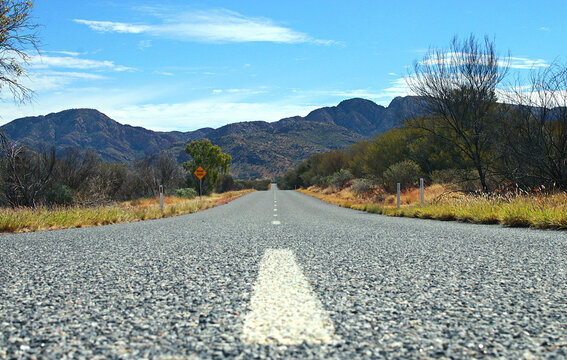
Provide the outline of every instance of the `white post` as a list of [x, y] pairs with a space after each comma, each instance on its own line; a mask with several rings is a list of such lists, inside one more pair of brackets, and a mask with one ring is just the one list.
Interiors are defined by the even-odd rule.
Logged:
[[420, 192], [421, 202], [421, 206], [424, 206], [424, 179], [422, 178], [420, 178]]
[[401, 199], [401, 187], [400, 183], [397, 183], [397, 209], [400, 209]]
[[160, 198], [160, 208], [163, 213], [164, 206], [163, 189], [163, 185], [161, 185], [159, 186]]

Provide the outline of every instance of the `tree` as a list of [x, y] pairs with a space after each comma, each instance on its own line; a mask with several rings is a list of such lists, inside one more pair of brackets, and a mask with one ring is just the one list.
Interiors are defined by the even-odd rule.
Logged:
[[49, 151], [44, 150], [38, 153], [30, 150], [20, 145], [10, 142], [4, 138], [0, 138], [0, 173], [2, 177], [0, 192], [11, 206], [37, 206], [39, 198], [50, 182], [55, 162], [55, 149], [53, 148]]
[[516, 184], [525, 188], [529, 188], [540, 185], [555, 186], [567, 190], [567, 65], [555, 62], [548, 67], [538, 70], [532, 70], [530, 77], [527, 84], [519, 78], [512, 92], [512, 96], [509, 100], [513, 105], [512, 114], [500, 129], [502, 139], [499, 154], [501, 167], [505, 176]]
[[508, 66], [503, 64], [496, 53], [494, 42], [485, 37], [483, 41], [478, 41], [472, 33], [469, 38], [462, 41], [454, 37], [448, 50], [438, 49], [430, 49], [423, 60], [414, 64], [414, 71], [408, 79], [407, 84], [414, 93], [422, 98], [425, 109], [430, 116], [415, 124], [454, 145], [471, 161], [478, 174], [483, 189], [486, 193], [489, 189], [487, 177], [494, 144], [491, 132], [501, 116], [497, 103], [496, 88], [506, 74]]
[[230, 155], [223, 153], [220, 147], [211, 143], [208, 139], [200, 141], [194, 141], [187, 145], [186, 151], [192, 158], [192, 160], [184, 163], [183, 165], [189, 174], [189, 183], [198, 189], [198, 181], [195, 181], [194, 171], [200, 166], [207, 172], [206, 176], [203, 179], [203, 188], [205, 193], [209, 193], [212, 192], [219, 178], [220, 173], [224, 174], [228, 174], [229, 168], [232, 158]]
[[37, 51], [39, 42], [36, 30], [38, 26], [31, 21], [31, 11], [33, 7], [33, 1], [0, 0], [0, 88], [7, 87], [17, 102], [24, 102], [30, 99], [32, 91], [23, 84], [20, 80], [26, 73], [22, 65], [28, 63], [30, 56], [28, 52], [30, 48]]
[[[31, 18], [31, 11], [33, 7], [33, 1], [28, 1], [0, 0], [0, 90], [6, 86], [16, 102], [25, 102], [31, 99], [32, 91], [23, 84], [20, 80], [26, 73], [22, 65], [28, 63], [30, 55], [27, 51], [31, 48], [37, 52], [39, 41], [36, 30], [38, 25], [32, 23]], [[0, 130], [0, 141], [9, 141], [1, 129]]]

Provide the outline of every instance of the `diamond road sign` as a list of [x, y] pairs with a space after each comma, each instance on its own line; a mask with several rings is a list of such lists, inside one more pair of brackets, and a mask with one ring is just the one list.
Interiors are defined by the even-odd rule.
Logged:
[[200, 180], [208, 173], [200, 166], [194, 171], [195, 176]]

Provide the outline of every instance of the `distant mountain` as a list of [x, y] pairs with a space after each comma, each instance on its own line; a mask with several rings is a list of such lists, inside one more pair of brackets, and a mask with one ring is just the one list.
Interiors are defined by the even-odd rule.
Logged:
[[107, 161], [130, 161], [165, 151], [175, 155], [181, 162], [189, 159], [183, 150], [188, 142], [207, 138], [233, 157], [231, 173], [238, 178], [249, 179], [271, 177], [282, 174], [312, 154], [336, 149], [340, 149], [400, 125], [404, 119], [417, 115], [416, 99], [411, 97], [397, 97], [386, 108], [371, 101], [357, 98], [343, 101], [336, 106], [314, 110], [305, 117], [296, 116], [271, 123], [260, 121], [233, 123], [216, 129], [205, 128], [190, 132], [157, 132], [116, 122], [100, 112], [92, 109], [73, 109], [42, 116], [19, 118], [1, 127], [10, 138], [32, 147], [38, 147], [42, 145], [55, 146], [58, 153], [71, 146], [82, 150], [93, 148]]
[[1, 127], [8, 137], [31, 147], [37, 147], [41, 145], [55, 146], [58, 153], [71, 146], [83, 150], [90, 148], [94, 149], [107, 161], [128, 161], [154, 154], [169, 148], [187, 137], [185, 133], [179, 132], [156, 132], [140, 127], [135, 127], [118, 123], [99, 111], [91, 109], [71, 109], [43, 116], [19, 118]]

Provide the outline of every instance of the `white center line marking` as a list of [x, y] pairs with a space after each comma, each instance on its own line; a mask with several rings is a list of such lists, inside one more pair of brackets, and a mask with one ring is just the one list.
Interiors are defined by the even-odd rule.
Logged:
[[273, 223], [271, 224], [277, 225], [281, 224], [281, 222], [276, 220], [275, 220], [271, 222]]
[[274, 212], [278, 211], [276, 210], [278, 209], [274, 209]]
[[288, 249], [267, 249], [259, 265], [259, 274], [250, 303], [250, 312], [246, 314], [243, 327], [242, 340], [246, 343], [297, 345], [303, 343], [314, 344], [329, 343], [336, 339], [333, 324], [328, 314], [323, 308], [297, 263], [293, 252]]

